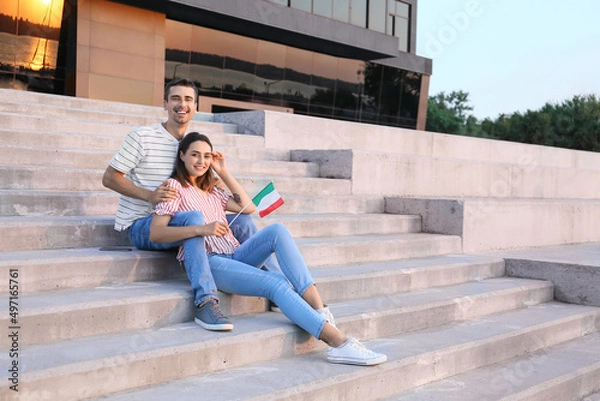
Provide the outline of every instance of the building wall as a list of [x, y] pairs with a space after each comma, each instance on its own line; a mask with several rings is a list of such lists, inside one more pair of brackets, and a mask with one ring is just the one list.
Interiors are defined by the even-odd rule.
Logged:
[[[167, 15], [178, 13], [172, 9], [167, 10], [142, 8], [126, 4], [127, 2], [100, 0], [80, 0], [78, 4], [77, 31], [76, 96], [97, 99], [158, 106], [162, 104], [164, 85], [170, 78], [177, 76], [190, 77], [192, 65], [180, 61], [174, 64], [168, 62], [169, 25]], [[429, 77], [427, 72], [421, 72], [423, 79], [416, 89], [421, 97], [414, 109], [419, 111], [411, 113], [413, 124], [400, 126], [411, 126], [420, 129], [424, 128], [426, 116]], [[211, 21], [236, 17], [235, 11], [241, 14], [239, 3], [225, 2], [232, 14], [225, 15], [209, 8], [211, 0], [203, 0], [193, 5], [199, 7], [191, 13], [195, 16], [215, 13]], [[364, 120], [381, 124], [397, 125], [395, 118], [401, 119], [394, 110], [388, 110], [384, 107], [380, 113], [391, 115], [392, 121], [376, 118], [367, 118]], [[176, 43], [180, 46], [193, 39], [193, 34], [177, 36]], [[418, 59], [423, 62], [423, 71], [430, 71], [430, 60]], [[292, 105], [282, 104], [273, 104], [274, 107], [294, 108], [296, 112], [303, 112]], [[178, 23], [191, 31], [193, 26], [198, 29], [205, 29], [189, 23]], [[276, 15], [292, 15], [299, 11], [288, 9]], [[317, 16], [312, 16], [326, 22], [339, 24], [341, 23]], [[393, 39], [369, 30], [369, 34], [382, 36], [386, 39]], [[342, 24], [348, 29], [361, 29], [347, 24]], [[386, 68], [402, 68], [395, 65], [390, 65]], [[408, 57], [419, 57], [412, 54], [404, 53]], [[189, 7], [183, 14], [190, 15]], [[219, 2], [213, 7], [225, 6]], [[268, 1], [260, 4], [272, 6]], [[323, 115], [310, 111], [311, 115]], [[224, 36], [232, 34], [221, 31]], [[415, 39], [413, 34], [411, 41], [413, 45]], [[259, 99], [256, 103], [266, 103]], [[413, 6], [412, 15], [416, 14]], [[365, 112], [362, 108], [356, 108]]]
[[161, 105], [163, 97], [165, 58], [165, 15], [105, 0], [80, 0], [78, 4], [76, 96], [81, 97], [150, 105]]

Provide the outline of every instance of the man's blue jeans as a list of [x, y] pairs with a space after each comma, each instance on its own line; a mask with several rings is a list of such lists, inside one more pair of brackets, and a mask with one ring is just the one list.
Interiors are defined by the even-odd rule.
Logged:
[[[217, 289], [210, 268], [204, 245], [204, 237], [196, 237], [185, 240], [167, 243], [156, 242], [150, 241], [150, 227], [152, 219], [152, 215], [136, 220], [129, 228], [129, 238], [132, 245], [141, 250], [169, 250], [184, 245], [184, 264], [188, 278], [191, 284], [194, 297], [195, 306], [210, 298], [218, 300]], [[230, 228], [235, 237], [242, 243], [252, 236], [258, 230], [250, 215], [241, 214]], [[204, 225], [204, 218], [201, 212], [197, 211], [177, 212], [169, 222], [169, 226], [181, 226]], [[280, 271], [276, 263], [271, 257], [265, 264], [264, 268], [275, 271]], [[190, 265], [196, 266], [193, 270], [189, 269]], [[232, 218], [233, 214], [227, 217]]]
[[[314, 310], [301, 296], [314, 283], [309, 271], [290, 233], [282, 224], [277, 223], [268, 226], [261, 230], [246, 241], [231, 255], [212, 254], [208, 256], [212, 273], [217, 286], [223, 292], [240, 295], [265, 297], [276, 303], [284, 314], [291, 320], [315, 337], [319, 337], [326, 320]], [[282, 272], [265, 271], [260, 268], [274, 252]]]

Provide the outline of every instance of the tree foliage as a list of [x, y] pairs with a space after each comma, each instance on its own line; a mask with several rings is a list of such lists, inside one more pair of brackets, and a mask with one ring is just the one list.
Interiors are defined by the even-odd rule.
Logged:
[[426, 129], [430, 131], [497, 139], [526, 143], [591, 151], [600, 151], [600, 100], [595, 95], [577, 96], [557, 104], [547, 103], [537, 111], [528, 110], [523, 113], [517, 112], [508, 115], [502, 114], [493, 120], [489, 118], [479, 121], [469, 113], [474, 109], [469, 104], [468, 93], [461, 91], [446, 94], [442, 92], [429, 98]]

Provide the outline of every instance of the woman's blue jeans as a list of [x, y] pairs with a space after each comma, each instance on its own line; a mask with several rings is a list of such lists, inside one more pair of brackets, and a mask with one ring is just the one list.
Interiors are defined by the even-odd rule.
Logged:
[[[136, 220], [129, 228], [129, 238], [132, 245], [141, 250], [156, 250], [161, 251], [175, 249], [184, 244], [184, 264], [188, 278], [191, 284], [194, 297], [195, 306], [210, 298], [218, 300], [217, 289], [211, 271], [204, 245], [204, 237], [197, 237], [169, 243], [156, 242], [150, 241], [150, 227], [152, 219], [152, 215]], [[235, 237], [242, 243], [255, 234], [258, 230], [250, 215], [241, 214], [230, 227]], [[204, 218], [202, 213], [198, 211], [177, 212], [169, 221], [169, 226], [181, 226], [204, 225]], [[265, 268], [272, 271], [279, 271], [277, 264], [271, 258], [265, 264]], [[232, 218], [233, 214], [227, 217]]]
[[[283, 313], [292, 321], [318, 339], [326, 320], [313, 309], [301, 296], [314, 282], [302, 257], [290, 233], [282, 224], [277, 223], [268, 226], [261, 230], [246, 241], [231, 255], [211, 254], [208, 258], [213, 276], [218, 289], [226, 293], [253, 296], [265, 297], [276, 303]], [[265, 271], [259, 268], [274, 252], [282, 272]]]

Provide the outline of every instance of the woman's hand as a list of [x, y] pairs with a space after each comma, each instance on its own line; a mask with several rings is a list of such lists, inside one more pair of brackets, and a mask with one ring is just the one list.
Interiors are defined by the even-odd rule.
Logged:
[[215, 173], [221, 177], [223, 174], [227, 173], [227, 169], [225, 157], [221, 152], [216, 151], [212, 153], [213, 158], [212, 161], [211, 166], [215, 172]]
[[214, 222], [206, 225], [205, 226], [206, 234], [204, 235], [212, 235], [220, 237], [224, 236], [229, 231], [229, 227], [227, 224], [217, 221]]

